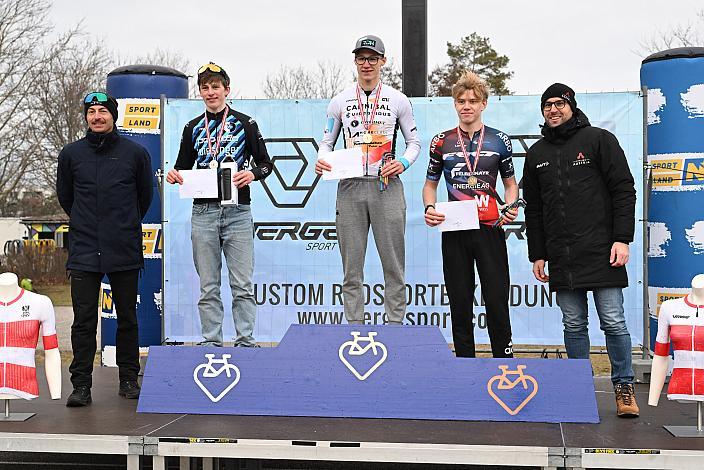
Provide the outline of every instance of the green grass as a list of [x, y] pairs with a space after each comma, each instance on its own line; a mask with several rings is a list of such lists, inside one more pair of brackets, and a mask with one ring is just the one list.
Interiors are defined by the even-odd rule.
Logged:
[[39, 293], [47, 296], [51, 299], [54, 306], [71, 306], [70, 283], [64, 283], [66, 284], [48, 285], [45, 286], [41, 285], [34, 285], [35, 290]]

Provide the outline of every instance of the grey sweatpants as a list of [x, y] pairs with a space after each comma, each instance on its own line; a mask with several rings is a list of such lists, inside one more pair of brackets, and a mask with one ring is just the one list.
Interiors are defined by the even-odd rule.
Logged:
[[338, 184], [336, 210], [336, 226], [344, 273], [344, 278], [342, 286], [345, 316], [349, 324], [361, 324], [364, 319], [364, 300], [363, 289], [364, 265], [369, 228], [371, 226], [376, 246], [381, 260], [385, 284], [384, 307], [390, 324], [401, 324], [405, 313], [406, 300], [405, 289], [405, 242], [406, 204], [401, 180], [397, 177], [391, 178], [385, 191], [380, 191], [380, 182], [378, 177], [361, 177], [341, 180]]

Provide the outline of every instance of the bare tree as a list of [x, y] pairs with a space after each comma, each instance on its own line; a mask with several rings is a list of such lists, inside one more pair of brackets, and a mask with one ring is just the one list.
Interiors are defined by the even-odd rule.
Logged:
[[38, 78], [34, 92], [36, 107], [34, 124], [31, 129], [32, 146], [35, 150], [36, 165], [33, 173], [39, 186], [53, 193], [57, 160], [58, 155], [63, 146], [82, 137], [87, 129], [82, 102], [83, 97], [91, 91], [104, 89], [107, 74], [112, 65], [110, 53], [102, 42], [92, 42], [88, 39], [80, 40], [78, 35], [65, 43], [54, 45], [43, 72]]
[[42, 0], [2, 0], [0, 4], [0, 214], [9, 214], [13, 209], [14, 203], [22, 191], [32, 188], [34, 182], [32, 176], [37, 166], [36, 149], [32, 147], [33, 125], [37, 124], [34, 114], [36, 108], [38, 83], [45, 72], [47, 64], [53, 60], [57, 51], [70, 42], [76, 33], [75, 29], [64, 34], [49, 47], [44, 46], [49, 42], [48, 37], [52, 30], [47, 18], [49, 5]]
[[401, 90], [403, 86], [402, 79], [402, 72], [398, 68], [395, 62], [395, 58], [390, 58], [385, 65], [381, 68], [381, 80], [385, 86], [387, 85], [398, 90]]
[[340, 65], [331, 61], [317, 62], [318, 70], [316, 79], [317, 87], [316, 98], [328, 99], [333, 97], [342, 91], [346, 85], [346, 81], [344, 78], [345, 73]]
[[330, 99], [341, 91], [346, 83], [345, 72], [337, 63], [329, 62], [318, 62], [316, 70], [312, 71], [301, 66], [293, 67], [281, 66], [279, 70], [273, 74], [267, 74], [262, 86], [266, 98], [273, 99]]
[[700, 10], [696, 15], [697, 19], [693, 22], [689, 22], [685, 24], [680, 23], [672, 26], [665, 30], [659, 29], [643, 40], [639, 42], [639, 47], [633, 52], [644, 57], [650, 54], [660, 51], [678, 47], [683, 47], [700, 46], [704, 44], [704, 10]]
[[188, 74], [188, 72], [192, 71], [193, 65], [190, 59], [186, 58], [181, 52], [158, 48], [142, 55], [123, 57], [117, 54], [115, 59], [116, 66], [135, 64], [142, 64], [157, 65], [172, 68], [180, 72]]
[[114, 67], [137, 64], [157, 65], [172, 68], [187, 75], [189, 83], [189, 97], [193, 98], [198, 96], [198, 89], [195, 75], [193, 73], [195, 67], [191, 61], [179, 51], [175, 51], [158, 48], [150, 52], [142, 55], [130, 56], [123, 56], [119, 54], [114, 54]]

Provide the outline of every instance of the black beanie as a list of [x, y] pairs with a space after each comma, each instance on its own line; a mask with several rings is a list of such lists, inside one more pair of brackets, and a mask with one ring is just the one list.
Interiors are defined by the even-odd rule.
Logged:
[[93, 96], [92, 100], [88, 102], [84, 102], [84, 117], [87, 121], [87, 114], [88, 110], [91, 106], [98, 105], [103, 106], [108, 109], [114, 120], [117, 126], [118, 112], [118, 106], [117, 102], [114, 98], [109, 96], [107, 101], [101, 101], [95, 96]]
[[541, 100], [541, 110], [543, 109], [547, 100], [551, 98], [562, 98], [569, 104], [573, 112], [577, 110], [577, 104], [574, 90], [568, 86], [560, 83], [554, 83], [548, 87], [542, 95]]

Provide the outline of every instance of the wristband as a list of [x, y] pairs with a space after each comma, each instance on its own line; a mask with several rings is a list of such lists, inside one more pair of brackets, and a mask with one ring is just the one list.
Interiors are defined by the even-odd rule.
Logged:
[[427, 204], [429, 205], [426, 205], [424, 210], [424, 214], [427, 213], [428, 209], [432, 207], [434, 210], [435, 208], [436, 207], [432, 204]]

